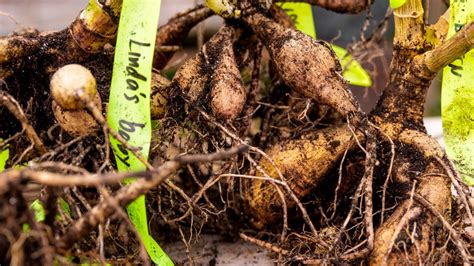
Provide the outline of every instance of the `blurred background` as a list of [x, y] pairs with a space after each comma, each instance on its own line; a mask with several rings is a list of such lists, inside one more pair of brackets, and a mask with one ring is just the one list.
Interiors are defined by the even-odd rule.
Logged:
[[[87, 4], [89, 0], [0, 0], [0, 37], [25, 27], [34, 27], [41, 31], [62, 29], [68, 26]], [[350, 44], [360, 39], [360, 31], [366, 18], [366, 12], [358, 15], [343, 15], [328, 11], [314, 6], [313, 11], [318, 38], [346, 47]], [[369, 110], [373, 107], [387, 80], [387, 73], [391, 51], [391, 39], [393, 35], [393, 22], [390, 18], [389, 32], [385, 35], [386, 41], [381, 46], [379, 54], [372, 64], [363, 64], [370, 73], [376, 73], [373, 88], [367, 88], [355, 87], [351, 88], [353, 92], [360, 100], [364, 109]], [[171, 17], [177, 13], [192, 7], [197, 3], [202, 3], [202, 0], [163, 0], [160, 15], [160, 25], [165, 23]], [[437, 77], [432, 85], [425, 110], [427, 116], [440, 116], [440, 84], [441, 78]], [[366, 32], [366, 36], [384, 19], [388, 6], [388, 0], [377, 0], [372, 8], [372, 17], [370, 26]], [[431, 24], [447, 9], [442, 0], [425, 0], [425, 6], [429, 7], [428, 19]], [[184, 51], [173, 58], [176, 66], [195, 51], [196, 43], [196, 31], [192, 31]], [[214, 17], [205, 21], [202, 27], [207, 38], [213, 34], [222, 23], [222, 19]]]

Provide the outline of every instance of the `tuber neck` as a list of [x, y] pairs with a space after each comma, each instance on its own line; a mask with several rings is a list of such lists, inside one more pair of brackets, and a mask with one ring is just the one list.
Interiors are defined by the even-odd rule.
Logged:
[[398, 124], [403, 125], [404, 129], [411, 129], [424, 131], [423, 119], [425, 100], [427, 92], [433, 77], [425, 77], [421, 78], [415, 71], [413, 64], [413, 58], [419, 53], [415, 50], [398, 49], [394, 51], [394, 55], [390, 66], [391, 72], [389, 81], [384, 91], [375, 108], [371, 114], [385, 123]]

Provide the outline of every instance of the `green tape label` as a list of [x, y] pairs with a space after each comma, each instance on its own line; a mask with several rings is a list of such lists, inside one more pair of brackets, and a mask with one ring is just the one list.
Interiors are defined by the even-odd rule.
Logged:
[[[448, 155], [455, 163], [457, 169], [463, 177], [464, 181], [470, 185], [474, 185], [474, 70], [474, 50], [471, 50], [462, 57], [445, 67], [443, 72], [442, 93], [442, 117], [444, 138], [446, 145], [446, 151]], [[450, 21], [448, 37], [461, 30], [463, 26], [469, 22], [474, 21], [474, 0], [451, 0], [450, 10]]]
[[[341, 63], [341, 65], [344, 70], [343, 75], [345, 79], [349, 81], [350, 84], [358, 86], [367, 87], [372, 86], [372, 80], [370, 76], [357, 61], [352, 59], [350, 54], [343, 48], [335, 45], [331, 45]], [[294, 23], [297, 29], [314, 38], [316, 38], [316, 32], [311, 5], [306, 3], [280, 3], [279, 5], [290, 17]]]
[[390, 0], [389, 3], [391, 8], [394, 9], [398, 8], [402, 6], [406, 3], [407, 0]]
[[[148, 159], [151, 137], [150, 92], [152, 64], [155, 40], [157, 31], [161, 0], [124, 0], [119, 25], [112, 80], [107, 117], [109, 126], [131, 145], [139, 148], [142, 156]], [[152, 261], [159, 265], [173, 265], [173, 262], [149, 234], [145, 198], [142, 196], [127, 207], [128, 213], [139, 234]], [[119, 171], [138, 171], [146, 168], [135, 156], [117, 141], [111, 137], [111, 141]]]
[[279, 5], [290, 17], [295, 25], [297, 29], [314, 38], [316, 38], [316, 31], [313, 18], [312, 7], [310, 4], [304, 3], [294, 3], [288, 2], [290, 3], [282, 3]]

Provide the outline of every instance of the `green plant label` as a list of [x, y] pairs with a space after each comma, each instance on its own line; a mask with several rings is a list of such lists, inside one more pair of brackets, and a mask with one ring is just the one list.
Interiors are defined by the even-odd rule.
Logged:
[[[463, 177], [464, 181], [470, 185], [474, 185], [474, 70], [474, 49], [463, 56], [445, 67], [443, 72], [442, 91], [442, 117], [444, 138], [446, 145], [446, 151], [448, 155], [455, 163], [457, 169]], [[469, 22], [474, 21], [474, 0], [451, 0], [450, 10], [450, 22], [448, 36], [449, 37], [461, 30], [463, 26]]]
[[391, 8], [394, 9], [398, 8], [402, 6], [406, 3], [407, 0], [390, 0], [389, 3]]
[[[161, 0], [124, 0], [121, 13], [115, 55], [107, 118], [109, 126], [131, 145], [139, 148], [142, 156], [148, 159], [151, 137], [150, 91], [153, 54], [159, 16]], [[159, 265], [173, 265], [172, 261], [156, 242], [149, 233], [145, 197], [143, 195], [127, 207], [128, 214], [136, 228], [152, 261]], [[147, 168], [134, 155], [116, 140], [111, 137], [111, 142], [119, 171], [138, 171]], [[130, 179], [124, 183], [131, 183]]]
[[[331, 45], [340, 61], [341, 65], [344, 70], [343, 75], [345, 79], [349, 81], [350, 84], [358, 86], [367, 87], [372, 86], [372, 80], [370, 76], [357, 61], [352, 59], [350, 54], [345, 49], [335, 45]], [[304, 3], [282, 3], [279, 5], [290, 17], [294, 23], [297, 29], [314, 38], [316, 38], [316, 31], [313, 18], [312, 7], [310, 4]]]
[[349, 81], [350, 84], [362, 87], [371, 87], [373, 83], [371, 78], [369, 74], [365, 70], [357, 61], [353, 59], [346, 49], [343, 48], [336, 45], [331, 45], [336, 55], [339, 59], [341, 63], [342, 68], [344, 69], [343, 74], [344, 78]]
[[312, 7], [310, 4], [304, 3], [293, 3], [290, 2], [286, 3], [282, 3], [278, 5], [290, 16], [297, 29], [314, 38], [316, 38], [316, 31], [313, 18]]

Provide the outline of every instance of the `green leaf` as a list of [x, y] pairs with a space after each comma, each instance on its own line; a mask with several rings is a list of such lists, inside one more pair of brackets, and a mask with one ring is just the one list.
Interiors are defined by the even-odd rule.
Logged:
[[[45, 212], [44, 207], [41, 202], [41, 201], [37, 199], [30, 205], [30, 209], [33, 210], [35, 217], [36, 222], [41, 222], [45, 220]], [[64, 211], [65, 214], [71, 216], [71, 211], [69, 205], [63, 198], [59, 198], [59, 204], [60, 208]], [[55, 218], [57, 219], [55, 220], [60, 220], [62, 217], [58, 214]]]
[[406, 3], [407, 0], [390, 0], [390, 6], [393, 10], [394, 9], [398, 8], [402, 6]]
[[[119, 26], [115, 55], [107, 118], [109, 126], [123, 137], [132, 146], [139, 147], [142, 157], [147, 158], [149, 153], [151, 140], [152, 126], [150, 110], [150, 92], [152, 72], [152, 64], [156, 34], [161, 4], [161, 0], [128, 0], [123, 2]], [[136, 228], [152, 261], [159, 265], [173, 265], [173, 262], [149, 234], [145, 197], [141, 196], [127, 207], [129, 217]], [[137, 171], [146, 169], [145, 165], [129, 151], [124, 148], [120, 143], [111, 136], [111, 142], [119, 171]], [[128, 184], [134, 181], [130, 179], [124, 182]]]
[[[0, 154], [0, 171], [1, 171], [5, 170], [6, 162], [8, 161], [9, 157], [9, 150], [8, 145], [7, 145], [2, 148], [1, 147]], [[0, 139], [0, 143], [4, 140]]]
[[35, 216], [35, 220], [39, 222], [41, 222], [45, 220], [45, 211], [43, 206], [41, 202], [37, 199], [32, 203], [30, 207], [34, 212]]
[[[443, 73], [441, 105], [443, 128], [443, 133], [446, 146], [446, 151], [449, 157], [454, 161], [456, 168], [461, 174], [465, 182], [469, 185], [474, 186], [474, 85], [474, 49], [444, 68]], [[448, 33], [448, 37], [452, 36], [466, 24], [470, 22], [474, 21], [474, 6], [471, 1], [452, 1], [450, 7], [450, 20]]]
[[59, 200], [59, 204], [62, 211], [63, 209], [64, 214], [68, 215], [70, 218], [72, 214], [69, 204], [62, 198], [60, 198]]

